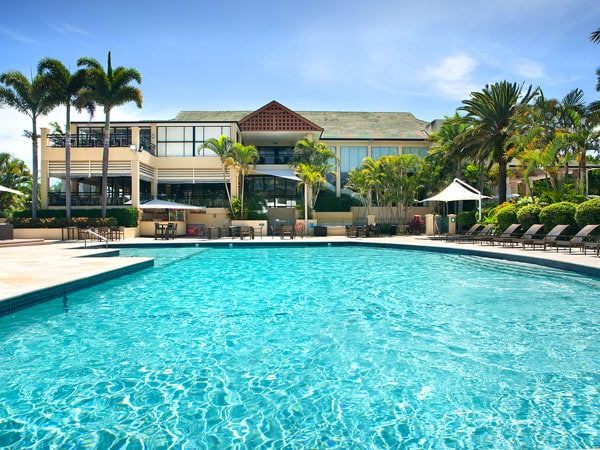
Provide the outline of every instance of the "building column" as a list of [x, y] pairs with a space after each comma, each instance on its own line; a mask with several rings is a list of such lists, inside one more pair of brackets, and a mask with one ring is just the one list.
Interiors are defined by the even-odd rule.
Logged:
[[[43, 159], [40, 159], [40, 166], [41, 176], [40, 189], [41, 209], [47, 209], [49, 201], [48, 202], [49, 184], [49, 170], [47, 162]], [[41, 128], [41, 145], [42, 149], [46, 148], [47, 139], [48, 132], [48, 128]], [[44, 151], [40, 152], [43, 156]]]

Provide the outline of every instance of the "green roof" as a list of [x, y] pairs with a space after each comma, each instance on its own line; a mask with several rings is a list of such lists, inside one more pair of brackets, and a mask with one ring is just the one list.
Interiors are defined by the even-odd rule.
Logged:
[[[350, 112], [328, 111], [295, 111], [296, 113], [324, 129], [321, 139], [327, 140], [344, 139], [376, 139], [380, 140], [387, 139], [391, 140], [410, 139], [424, 139], [428, 136], [425, 130], [429, 123], [415, 118], [413, 114], [405, 112]], [[176, 116], [175, 121], [220, 122], [238, 122], [254, 111], [182, 111]]]

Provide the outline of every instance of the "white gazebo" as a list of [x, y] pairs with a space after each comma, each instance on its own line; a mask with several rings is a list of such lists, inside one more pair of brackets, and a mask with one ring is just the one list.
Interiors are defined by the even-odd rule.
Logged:
[[458, 178], [454, 178], [451, 184], [442, 191], [431, 197], [423, 200], [420, 202], [439, 201], [446, 202], [465, 200], [474, 200], [478, 201], [479, 221], [482, 217], [482, 199], [491, 197], [482, 195], [481, 192]]

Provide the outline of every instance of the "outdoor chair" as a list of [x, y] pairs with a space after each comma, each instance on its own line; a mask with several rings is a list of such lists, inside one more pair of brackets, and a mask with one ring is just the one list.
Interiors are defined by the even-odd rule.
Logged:
[[290, 238], [290, 239], [294, 239], [294, 228], [291, 226], [282, 226], [280, 231], [280, 235], [281, 239], [284, 239], [286, 236]]
[[[473, 236], [483, 225], [479, 223], [475, 223], [469, 230], [462, 234], [446, 234], [444, 237], [446, 241], [453, 240], [458, 240], [465, 237]], [[436, 239], [436, 237], [433, 238]]]
[[481, 241], [482, 245], [484, 241], [487, 241], [493, 245], [494, 247], [495, 243], [501, 244], [503, 241], [514, 238], [516, 232], [521, 226], [521, 224], [517, 223], [516, 224], [512, 224], [507, 227], [501, 234], [497, 235], [492, 235], [488, 237], [483, 237]]
[[358, 236], [358, 228], [357, 226], [353, 226], [347, 225], [345, 230], [346, 232], [346, 237], [351, 238], [359, 237]]
[[516, 244], [520, 244], [527, 241], [533, 240], [538, 234], [544, 225], [542, 224], [533, 224], [519, 237], [510, 237], [505, 239], [501, 241], [504, 247], [508, 245], [512, 246]]
[[586, 249], [586, 244], [589, 242], [586, 242], [589, 236], [599, 225], [595, 224], [584, 226], [581, 230], [570, 239], [568, 240], [557, 240], [553, 241], [547, 243], [546, 246], [552, 246], [556, 247], [557, 253], [560, 247], [566, 248], [567, 246], [569, 249], [569, 253], [571, 253], [573, 247], [579, 248], [585, 255]]
[[251, 226], [241, 226], [240, 229], [240, 239], [243, 240], [247, 237], [251, 239], [254, 239], [254, 228]]
[[543, 249], [546, 250], [547, 246], [550, 242], [556, 241], [562, 232], [566, 230], [570, 225], [555, 225], [542, 239], [537, 239], [533, 238], [528, 240], [523, 240], [522, 243], [523, 249], [525, 249], [526, 245], [530, 245], [534, 251], [537, 245], [543, 246]]
[[496, 224], [489, 224], [485, 226], [480, 230], [469, 236], [465, 235], [461, 236], [457, 239], [459, 243], [466, 242], [470, 242], [474, 243], [476, 239], [479, 239], [484, 236], [489, 236], [492, 232], [495, 225]]
[[165, 235], [162, 237], [165, 239], [175, 239], [177, 230], [177, 225], [174, 223], [169, 222], [166, 227]]

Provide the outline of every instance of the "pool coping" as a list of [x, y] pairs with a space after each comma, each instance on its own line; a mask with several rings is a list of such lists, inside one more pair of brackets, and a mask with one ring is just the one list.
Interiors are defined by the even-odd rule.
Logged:
[[[119, 253], [119, 248], [162, 247], [217, 247], [221, 248], [260, 247], [285, 247], [344, 246], [407, 249], [470, 256], [478, 256], [501, 260], [533, 264], [544, 267], [569, 271], [600, 278], [600, 258], [593, 256], [573, 253], [526, 250], [519, 248], [505, 248], [501, 246], [486, 246], [467, 243], [453, 243], [433, 240], [423, 236], [394, 236], [381, 238], [312, 237], [292, 240], [269, 239], [253, 240], [239, 240], [223, 239], [217, 240], [179, 239], [172, 241], [155, 241], [151, 239], [138, 238], [111, 243], [108, 249], [95, 247], [82, 248], [80, 243], [61, 244], [57, 242], [52, 245], [37, 246], [37, 250], [24, 259], [25, 265], [11, 267], [13, 273], [29, 278], [30, 282], [24, 281], [16, 294], [0, 298], [0, 317], [42, 302], [64, 296], [68, 293], [142, 270], [153, 267], [154, 263], [153, 258], [115, 258]], [[35, 274], [35, 264], [50, 267], [58, 261], [66, 262], [69, 269], [63, 277], [45, 281], [46, 285], [37, 280]], [[25, 247], [0, 248], [0, 258], [4, 258], [10, 251], [14, 256], [27, 251]], [[34, 264], [34, 269], [27, 267], [27, 262]], [[86, 270], [80, 271], [81, 266]]]

